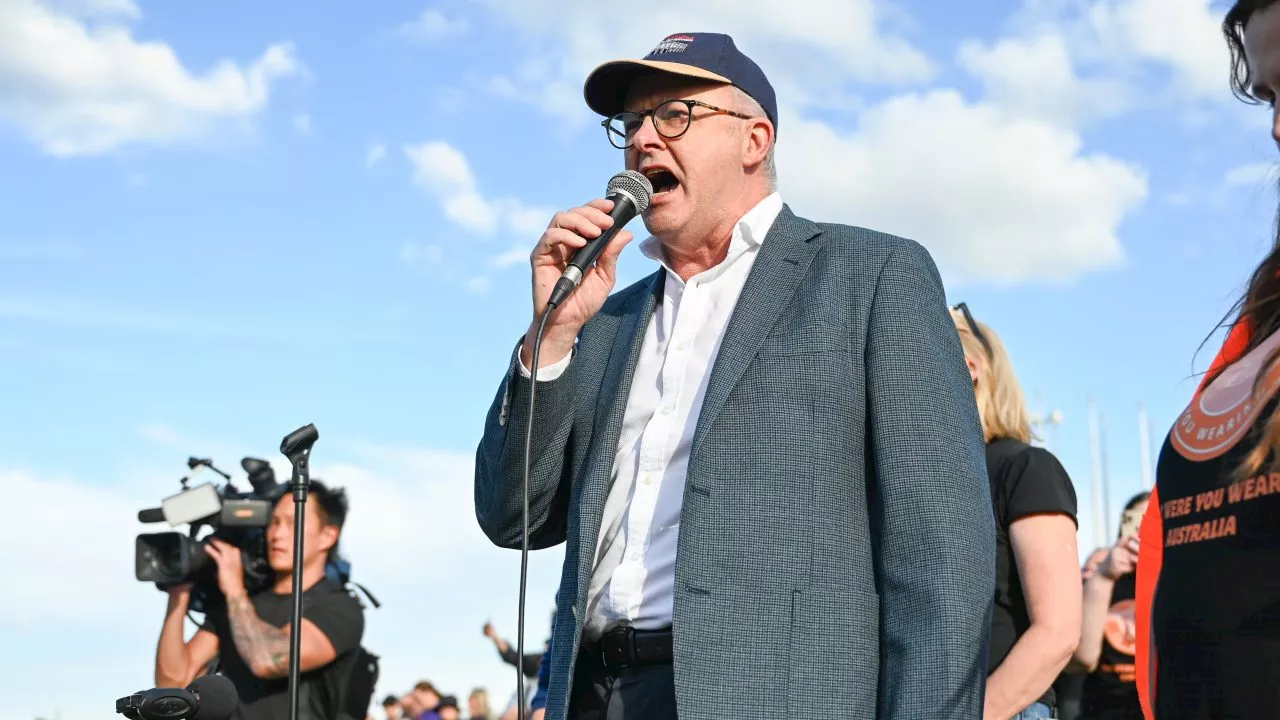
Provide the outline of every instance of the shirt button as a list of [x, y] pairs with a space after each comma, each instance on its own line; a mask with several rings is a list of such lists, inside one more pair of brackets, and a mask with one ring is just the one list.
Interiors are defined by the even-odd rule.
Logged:
[[667, 415], [671, 414], [672, 410], [672, 405], [668, 405], [662, 408], [662, 413], [663, 415]]
[[638, 552], [632, 552], [629, 558], [633, 561], [638, 561], [640, 556]]

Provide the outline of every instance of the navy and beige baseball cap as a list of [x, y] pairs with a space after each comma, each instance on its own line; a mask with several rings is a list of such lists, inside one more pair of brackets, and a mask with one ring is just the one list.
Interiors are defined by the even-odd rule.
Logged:
[[657, 73], [665, 73], [697, 79], [734, 85], [758, 102], [777, 131], [778, 122], [775, 91], [760, 67], [739, 50], [730, 36], [716, 33], [679, 33], [668, 36], [641, 59], [627, 59], [605, 62], [590, 73], [584, 85], [584, 94], [588, 106], [600, 115], [609, 116], [623, 110], [627, 93], [633, 82], [642, 76]]

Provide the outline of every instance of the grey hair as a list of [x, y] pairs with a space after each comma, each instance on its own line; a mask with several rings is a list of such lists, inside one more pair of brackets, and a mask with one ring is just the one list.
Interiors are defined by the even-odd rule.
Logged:
[[[765, 111], [758, 101], [736, 86], [731, 86], [736, 102], [736, 110], [753, 117], [767, 117]], [[775, 157], [776, 142], [771, 144], [762, 164], [762, 169], [769, 182], [771, 190], [776, 189], [777, 183], [777, 177]]]

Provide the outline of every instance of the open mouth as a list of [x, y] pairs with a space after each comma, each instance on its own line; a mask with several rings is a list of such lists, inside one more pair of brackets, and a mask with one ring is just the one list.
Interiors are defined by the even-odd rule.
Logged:
[[649, 180], [653, 188], [654, 195], [665, 193], [675, 189], [679, 186], [679, 182], [672, 172], [663, 168], [654, 168], [643, 173]]

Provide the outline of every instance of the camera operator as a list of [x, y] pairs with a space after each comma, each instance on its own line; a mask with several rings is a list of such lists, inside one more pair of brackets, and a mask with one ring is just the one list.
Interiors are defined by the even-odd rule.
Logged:
[[[212, 540], [205, 549], [217, 565], [217, 578], [224, 602], [213, 603], [206, 614], [204, 624], [187, 642], [183, 641], [184, 618], [189, 606], [191, 585], [170, 587], [167, 614], [159, 640], [154, 681], [161, 687], [183, 687], [204, 673], [215, 656], [220, 657], [220, 672], [232, 681], [241, 700], [236, 720], [267, 720], [287, 717], [289, 706], [288, 682], [295, 505], [288, 491], [276, 503], [266, 537], [269, 563], [275, 574], [272, 588], [251, 596], [245, 590], [241, 550], [220, 540]], [[312, 480], [306, 505], [303, 550], [303, 617], [300, 636], [299, 720], [330, 720], [337, 717], [339, 699], [334, 697], [343, 687], [339, 659], [359, 648], [364, 626], [363, 609], [357, 600], [336, 581], [326, 576], [326, 564], [337, 547], [347, 511], [345, 492]]]

